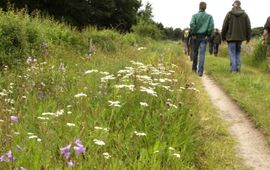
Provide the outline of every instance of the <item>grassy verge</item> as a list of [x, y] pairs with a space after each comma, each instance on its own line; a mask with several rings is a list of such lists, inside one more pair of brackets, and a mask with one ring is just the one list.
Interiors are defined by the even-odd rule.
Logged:
[[270, 132], [270, 103], [269, 105], [270, 97], [269, 95], [270, 91], [270, 87], [269, 82], [270, 78], [269, 73], [266, 73], [263, 68], [256, 68], [249, 66], [251, 58], [246, 56], [244, 52], [243, 65], [241, 69], [241, 73], [235, 74], [231, 74], [229, 71], [229, 57], [217, 57], [207, 56], [206, 67], [209, 75], [214, 78], [233, 99], [247, 112], [251, 119], [253, 119], [256, 124], [268, 137], [268, 141], [270, 140], [269, 136]]
[[[67, 26], [37, 17], [33, 19], [22, 13], [0, 12], [1, 28], [7, 28], [0, 34], [1, 38], [11, 31], [6, 38], [10, 40], [18, 40], [19, 47], [14, 41], [4, 41], [0, 49], [5, 57], [1, 60], [0, 99], [0, 169], [17, 169], [21, 167], [28, 169], [67, 169], [68, 167], [77, 169], [220, 169], [237, 167], [238, 161], [234, 156], [233, 141], [219, 122], [206, 96], [198, 84], [198, 77], [193, 77], [190, 68], [185, 59], [181, 58], [182, 54], [178, 44], [170, 42], [158, 42], [143, 39], [133, 34], [122, 35], [110, 30], [99, 31], [90, 28], [81, 33], [71, 29]], [[86, 55], [89, 47], [88, 40], [92, 40], [91, 55]], [[19, 54], [15, 51], [19, 49], [23, 49]], [[14, 64], [12, 58], [19, 60]], [[11, 24], [4, 24], [7, 19]], [[30, 41], [30, 36], [35, 39]], [[139, 44], [145, 45], [140, 48]]]

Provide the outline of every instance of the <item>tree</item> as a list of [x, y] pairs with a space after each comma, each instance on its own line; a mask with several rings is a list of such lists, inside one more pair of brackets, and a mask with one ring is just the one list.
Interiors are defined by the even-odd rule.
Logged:
[[[69, 23], [77, 26], [81, 28], [90, 25], [94, 25], [98, 27], [112, 28], [116, 28], [122, 31], [129, 31], [132, 25], [135, 24], [137, 12], [141, 5], [141, 0], [9, 0], [11, 4], [14, 4], [14, 7], [21, 9], [27, 7], [30, 13], [35, 10], [41, 10], [43, 13], [48, 14], [59, 20], [64, 20]], [[7, 0], [1, 0], [0, 5], [3, 9], [7, 9]]]

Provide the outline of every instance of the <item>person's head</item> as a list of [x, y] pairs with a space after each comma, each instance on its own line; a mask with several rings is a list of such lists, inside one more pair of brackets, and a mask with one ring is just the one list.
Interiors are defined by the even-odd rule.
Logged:
[[216, 27], [214, 30], [215, 32], [219, 32], [219, 31]]
[[207, 4], [204, 2], [200, 2], [199, 7], [200, 12], [201, 11], [205, 11], [207, 7]]
[[239, 0], [235, 0], [233, 4], [231, 5], [235, 8], [240, 8], [241, 6], [241, 2]]

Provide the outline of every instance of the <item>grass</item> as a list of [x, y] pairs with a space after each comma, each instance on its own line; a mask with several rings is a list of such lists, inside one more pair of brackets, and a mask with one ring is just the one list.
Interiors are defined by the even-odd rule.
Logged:
[[250, 117], [255, 123], [268, 137], [268, 141], [270, 141], [269, 135], [270, 133], [270, 107], [269, 103], [270, 99], [269, 92], [270, 94], [270, 87], [269, 82], [270, 78], [269, 73], [265, 71], [265, 64], [261, 62], [262, 67], [255, 67], [251, 66], [253, 59], [248, 55], [244, 51], [243, 56], [243, 64], [241, 69], [241, 73], [235, 74], [231, 74], [229, 71], [229, 59], [228, 55], [225, 59], [225, 56], [215, 58], [211, 56], [207, 56], [206, 67], [208, 74], [215, 79], [232, 98], [240, 105], [243, 110], [245, 110]]
[[[143, 39], [134, 34], [123, 35], [111, 30], [98, 31], [90, 27], [81, 33], [60, 23], [38, 17], [33, 19], [23, 13], [7, 12], [0, 12], [0, 21], [10, 20], [18, 22], [19, 28], [13, 24], [10, 28], [16, 27], [18, 33], [14, 33], [15, 37], [19, 35], [23, 36], [23, 52], [16, 56], [9, 53], [3, 47], [1, 52], [7, 56], [20, 57], [20, 62], [15, 65], [7, 59], [2, 64], [0, 84], [0, 169], [17, 169], [21, 167], [28, 169], [68, 169], [68, 166], [74, 166], [73, 169], [215, 169], [227, 169], [242, 168], [241, 161], [235, 157], [234, 142], [218, 118], [207, 97], [199, 84], [199, 79], [190, 73], [190, 66], [184, 58], [179, 44], [166, 41], [158, 42], [148, 39]], [[35, 34], [39, 40], [35, 41], [35, 48], [29, 47], [31, 43], [25, 35], [26, 26], [31, 22], [30, 35]], [[86, 56], [89, 38], [93, 40], [94, 47], [91, 56]], [[31, 54], [35, 54], [25, 62], [26, 54]], [[39, 46], [45, 41], [49, 47], [44, 48]], [[7, 44], [12, 50], [14, 44]], [[6, 67], [6, 62], [12, 65]], [[40, 25], [50, 26], [44, 28]]]

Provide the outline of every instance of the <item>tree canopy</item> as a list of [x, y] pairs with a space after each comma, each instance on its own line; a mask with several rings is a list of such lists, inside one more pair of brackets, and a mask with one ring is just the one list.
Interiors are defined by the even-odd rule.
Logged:
[[112, 28], [116, 28], [122, 31], [129, 31], [132, 25], [136, 23], [136, 16], [141, 4], [141, 0], [78, 0], [1, 0], [0, 5], [4, 10], [7, 9], [8, 3], [12, 4], [16, 8], [27, 8], [31, 12], [35, 10], [39, 10], [45, 13], [53, 16], [57, 19], [63, 20], [71, 24], [79, 27], [83, 27], [89, 25], [94, 25], [98, 27]]

